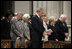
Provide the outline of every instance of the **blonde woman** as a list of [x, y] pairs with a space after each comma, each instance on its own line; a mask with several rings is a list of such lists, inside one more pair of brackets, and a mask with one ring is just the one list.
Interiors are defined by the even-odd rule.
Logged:
[[49, 37], [48, 35], [48, 40], [58, 41], [57, 36], [58, 36], [56, 27], [55, 26], [55, 22], [56, 20], [54, 16], [50, 16], [52, 17], [49, 17], [49, 22], [48, 29], [51, 29], [53, 31]]

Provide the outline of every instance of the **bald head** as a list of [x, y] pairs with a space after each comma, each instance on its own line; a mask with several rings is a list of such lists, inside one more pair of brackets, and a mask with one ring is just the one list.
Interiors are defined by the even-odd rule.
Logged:
[[63, 22], [65, 22], [67, 18], [68, 17], [64, 14], [63, 13], [60, 17], [60, 20]]

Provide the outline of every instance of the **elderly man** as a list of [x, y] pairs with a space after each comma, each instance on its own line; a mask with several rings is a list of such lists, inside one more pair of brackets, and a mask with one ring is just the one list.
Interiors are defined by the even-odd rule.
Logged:
[[57, 32], [59, 36], [58, 35], [58, 40], [61, 41], [65, 41], [65, 37], [69, 36], [68, 35], [68, 28], [66, 22], [65, 22], [67, 18], [66, 15], [62, 14], [58, 20], [56, 22], [55, 27], [56, 27], [58, 32]]
[[[12, 24], [11, 27], [12, 25], [11, 34], [10, 33], [12, 41], [15, 41], [13, 42], [18, 41], [24, 42], [26, 38], [27, 39], [30, 40], [29, 33], [29, 28], [27, 27], [27, 23], [25, 23], [29, 21], [29, 15], [28, 14], [24, 14], [24, 15], [21, 13], [20, 12], [17, 16], [13, 17], [11, 21]], [[20, 43], [19, 45], [21, 46]], [[23, 22], [23, 20], [24, 20], [24, 21]], [[18, 39], [18, 37], [19, 37], [19, 38]]]
[[10, 22], [13, 16], [14, 16], [13, 12], [9, 11], [7, 11], [7, 14], [6, 12], [5, 17], [2, 17], [1, 20], [1, 39], [11, 39], [10, 36], [11, 24]]
[[[17, 38], [17, 37], [24, 38], [25, 34], [24, 31], [25, 31], [23, 27], [23, 23], [21, 19], [22, 19], [22, 14], [20, 12], [19, 14], [11, 19], [11, 30], [10, 37], [11, 35], [11, 40], [15, 46], [15, 42]], [[13, 47], [14, 47], [14, 46], [13, 45]]]
[[33, 29], [31, 33], [32, 33], [32, 39], [31, 37], [32, 44], [32, 48], [42, 48], [42, 40], [41, 42], [43, 34], [43, 33], [45, 30], [43, 26], [43, 22], [41, 18], [41, 14], [44, 14], [44, 10], [42, 8], [38, 8], [40, 9], [37, 9], [36, 14], [32, 17], [31, 21], [32, 25], [31, 23], [32, 29]]

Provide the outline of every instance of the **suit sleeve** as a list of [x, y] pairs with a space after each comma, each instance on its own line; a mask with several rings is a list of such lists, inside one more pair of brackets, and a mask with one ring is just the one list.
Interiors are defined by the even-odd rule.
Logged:
[[68, 33], [68, 28], [66, 22], [65, 23], [65, 33]]

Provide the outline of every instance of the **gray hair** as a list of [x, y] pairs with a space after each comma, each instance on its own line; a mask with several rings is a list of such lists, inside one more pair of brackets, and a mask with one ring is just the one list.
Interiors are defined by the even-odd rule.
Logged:
[[23, 16], [23, 13], [19, 12], [20, 13], [16, 13], [18, 14], [16, 15]]
[[37, 8], [36, 12], [40, 12], [40, 11], [45, 9], [41, 8]]
[[25, 19], [29, 19], [30, 17], [30, 15], [28, 14], [24, 14], [22, 18], [24, 20]]
[[65, 14], [61, 14], [60, 18], [68, 17], [65, 15]]

